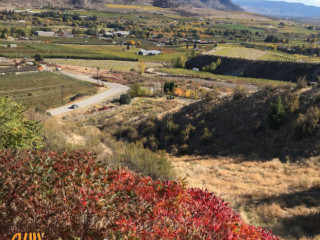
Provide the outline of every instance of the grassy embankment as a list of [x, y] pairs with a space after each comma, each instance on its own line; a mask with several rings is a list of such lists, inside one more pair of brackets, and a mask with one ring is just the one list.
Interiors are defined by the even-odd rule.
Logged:
[[230, 76], [219, 75], [208, 72], [196, 71], [186, 69], [174, 68], [158, 68], [157, 71], [170, 74], [181, 76], [195, 77], [199, 78], [203, 78], [215, 81], [223, 81], [230, 82], [247, 84], [266, 85], [276, 85], [278, 86], [292, 84], [284, 81], [279, 81], [264, 79], [249, 78]]

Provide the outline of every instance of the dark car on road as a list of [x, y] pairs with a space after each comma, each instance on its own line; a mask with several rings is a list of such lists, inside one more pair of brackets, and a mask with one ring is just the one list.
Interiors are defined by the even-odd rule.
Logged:
[[68, 108], [71, 109], [76, 109], [80, 107], [76, 104], [73, 104], [73, 105]]

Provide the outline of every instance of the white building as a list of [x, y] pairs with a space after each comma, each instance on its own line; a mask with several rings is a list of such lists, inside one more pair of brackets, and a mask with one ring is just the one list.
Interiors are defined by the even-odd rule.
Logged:
[[155, 50], [148, 50], [142, 49], [137, 52], [136, 53], [136, 54], [145, 56], [160, 55], [161, 53], [161, 51]]
[[37, 30], [36, 35], [40, 36], [49, 37], [55, 36], [55, 32], [48, 32], [42, 31], [38, 31]]
[[127, 37], [128, 35], [129, 37], [130, 33], [129, 31], [117, 31], [112, 33], [114, 34], [114, 35]]

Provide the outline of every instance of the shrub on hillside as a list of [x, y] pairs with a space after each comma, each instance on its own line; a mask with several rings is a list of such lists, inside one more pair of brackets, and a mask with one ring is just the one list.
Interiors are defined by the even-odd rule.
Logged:
[[211, 131], [207, 128], [204, 128], [203, 133], [203, 135], [201, 136], [201, 140], [204, 144], [205, 143], [211, 142], [212, 135]]
[[21, 104], [11, 101], [5, 98], [0, 98], [0, 150], [5, 148], [16, 149], [26, 149], [41, 148], [42, 146], [41, 127], [43, 127], [34, 120], [28, 119], [22, 114], [25, 110]]
[[141, 75], [145, 73], [146, 68], [146, 64], [143, 62], [138, 62], [138, 73]]
[[131, 98], [138, 97], [145, 97], [150, 96], [151, 92], [150, 89], [147, 88], [142, 86], [140, 83], [134, 83], [131, 87], [128, 93]]
[[5, 151], [0, 153], [0, 182], [5, 183], [0, 190], [1, 209], [0, 236], [6, 240], [18, 232], [44, 232], [45, 239], [192, 239], [250, 239], [279, 240], [271, 232], [248, 225], [222, 200], [211, 193], [197, 189], [188, 189], [183, 182], [179, 183], [172, 181], [154, 181], [149, 177], [145, 177], [124, 170], [108, 171], [104, 162], [98, 161], [92, 154], [85, 152], [76, 152], [65, 154], [37, 152], [17, 152]]
[[184, 143], [188, 142], [190, 138], [191, 133], [192, 133], [197, 129], [194, 126], [189, 123], [184, 130], [181, 131], [179, 135], [180, 135], [181, 142]]
[[285, 112], [284, 105], [283, 105], [281, 97], [279, 96], [276, 101], [272, 104], [271, 104], [267, 118], [268, 125], [270, 129], [277, 130], [283, 125], [285, 118]]
[[202, 71], [206, 71], [209, 72], [214, 73], [214, 72], [219, 66], [220, 64], [221, 66], [221, 60], [219, 57], [216, 62], [212, 62], [211, 64], [207, 65], [202, 68]]
[[320, 111], [320, 109], [317, 107], [310, 107], [305, 114], [299, 114], [299, 116], [295, 123], [295, 130], [296, 134], [300, 137], [304, 137], [311, 136], [315, 134], [319, 127]]
[[129, 94], [124, 94], [120, 96], [119, 103], [123, 105], [126, 104], [130, 104], [131, 102], [131, 96], [130, 98]]
[[173, 120], [173, 119], [172, 115], [169, 115], [165, 120], [164, 125], [164, 129], [166, 132], [177, 133], [179, 129], [179, 124], [175, 123]]
[[155, 140], [151, 135], [149, 138], [143, 138], [142, 138], [140, 142], [130, 143], [131, 144], [116, 141], [109, 139], [108, 144], [113, 153], [112, 155], [108, 155], [106, 158], [111, 168], [126, 168], [137, 173], [143, 174], [147, 176], [150, 176], [154, 179], [166, 180], [175, 178], [175, 173], [172, 167], [171, 163], [166, 156], [163, 151], [152, 151], [144, 147], [143, 144], [144, 139], [146, 140], [148, 144], [152, 144], [152, 139]]
[[236, 87], [235, 89], [234, 87], [233, 94], [233, 99], [235, 100], [239, 100], [245, 97], [247, 97], [248, 93], [248, 90], [246, 88], [242, 87]]
[[164, 87], [164, 92], [167, 94], [174, 93], [174, 90], [178, 87], [177, 84], [176, 85], [174, 81], [170, 82], [165, 82]]
[[172, 64], [174, 68], [184, 68], [185, 66], [185, 61], [182, 57], [178, 57], [178, 58], [172, 60]]
[[216, 70], [217, 66], [215, 62], [213, 62], [210, 64], [205, 66], [201, 69], [202, 71], [211, 72], [212, 73]]
[[277, 86], [271, 84], [267, 84], [263, 86], [263, 90], [268, 93], [271, 93], [276, 91], [277, 90]]
[[307, 80], [306, 76], [298, 78], [297, 82], [296, 89], [301, 89], [306, 88], [308, 83]]
[[298, 110], [300, 105], [299, 97], [299, 93], [290, 92], [286, 94], [285, 93], [284, 98], [285, 108], [290, 112], [294, 112]]
[[214, 89], [212, 90], [207, 92], [206, 99], [208, 101], [213, 101], [217, 100], [220, 93], [218, 89]]

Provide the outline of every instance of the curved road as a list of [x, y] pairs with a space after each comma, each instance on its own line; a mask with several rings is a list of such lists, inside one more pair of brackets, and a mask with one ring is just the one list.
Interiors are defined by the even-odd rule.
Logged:
[[[52, 116], [66, 113], [71, 111], [74, 109], [70, 109], [68, 108], [74, 104], [76, 104], [81, 108], [86, 107], [90, 105], [95, 104], [102, 101], [107, 98], [111, 97], [115, 95], [122, 94], [126, 93], [128, 91], [129, 87], [114, 83], [104, 82], [102, 83], [110, 89], [99, 94], [97, 94], [86, 99], [71, 103], [54, 109], [48, 110], [48, 111]], [[79, 80], [95, 83], [97, 82], [97, 80], [83, 75], [78, 75], [65, 72], [60, 72], [63, 74]]]

